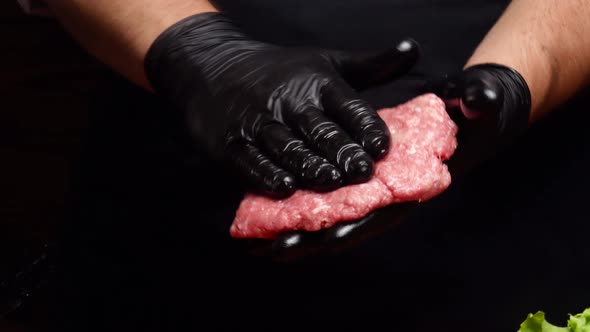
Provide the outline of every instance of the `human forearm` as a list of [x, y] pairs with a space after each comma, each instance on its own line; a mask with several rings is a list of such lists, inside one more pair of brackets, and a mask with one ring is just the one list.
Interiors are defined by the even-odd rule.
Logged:
[[207, 0], [111, 0], [107, 1], [69, 0], [47, 0], [48, 4], [53, 12], [66, 29], [94, 56], [130, 80], [148, 89], [150, 88], [143, 69], [144, 58], [150, 46], [159, 34], [176, 22], [186, 17], [203, 12], [217, 11]]
[[534, 120], [564, 101], [585, 85], [590, 79], [590, 34], [586, 33], [590, 30], [590, 4], [582, 0], [557, 1], [553, 0], [514, 0], [482, 42], [467, 63], [466, 68], [481, 63], [498, 63], [514, 68], [524, 77], [530, 89], [532, 101], [531, 110], [531, 119]]

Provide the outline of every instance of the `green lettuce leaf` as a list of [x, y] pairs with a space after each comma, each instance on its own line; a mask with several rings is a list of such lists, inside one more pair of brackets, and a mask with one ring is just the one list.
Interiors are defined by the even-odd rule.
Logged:
[[520, 326], [519, 332], [590, 332], [590, 307], [581, 313], [574, 315], [569, 314], [568, 327], [558, 327], [548, 322], [545, 318], [545, 312], [539, 311], [534, 314], [529, 314], [524, 322]]
[[570, 315], [570, 318], [568, 322], [568, 326], [571, 331], [576, 332], [590, 332], [590, 308], [588, 308], [581, 313], [573, 316]]

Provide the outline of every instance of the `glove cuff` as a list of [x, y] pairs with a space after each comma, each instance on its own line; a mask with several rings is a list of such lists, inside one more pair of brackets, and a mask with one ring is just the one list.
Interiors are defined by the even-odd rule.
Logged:
[[495, 77], [498, 83], [502, 85], [503, 97], [503, 106], [498, 115], [497, 127], [498, 143], [502, 145], [510, 142], [520, 135], [525, 132], [528, 127], [531, 110], [531, 97], [529, 88], [523, 76], [514, 69], [503, 65], [492, 63], [484, 63], [467, 68], [464, 72], [475, 71], [485, 71], [486, 73]]
[[[228, 44], [234, 44], [248, 39], [225, 14], [214, 12], [208, 12], [190, 16], [172, 25], [159, 35], [149, 48], [144, 61], [144, 70], [149, 83], [156, 92], [174, 100], [182, 96], [182, 91], [188, 80], [194, 81], [196, 72], [207, 76], [207, 69], [214, 72], [217, 64], [208, 64], [209, 60], [216, 58], [213, 56], [231, 48]], [[192, 68], [196, 69], [196, 71], [189, 70]]]

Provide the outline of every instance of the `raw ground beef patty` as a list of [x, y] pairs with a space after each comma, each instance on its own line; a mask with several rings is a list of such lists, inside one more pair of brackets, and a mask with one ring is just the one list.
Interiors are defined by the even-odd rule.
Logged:
[[425, 94], [396, 107], [383, 109], [378, 112], [388, 126], [391, 133], [391, 143], [390, 152], [381, 160], [376, 163], [374, 177], [366, 183], [347, 186], [328, 193], [319, 193], [301, 189], [287, 199], [277, 200], [249, 193], [245, 196], [238, 209], [230, 230], [231, 236], [237, 238], [264, 238], [271, 239], [283, 232], [293, 230], [315, 231], [332, 226], [338, 222], [355, 220], [363, 217], [375, 210], [393, 203], [409, 201], [425, 201], [441, 193], [451, 184], [451, 177], [443, 161], [449, 159], [456, 149], [457, 144], [456, 139], [457, 127], [447, 114], [443, 101], [433, 94]]

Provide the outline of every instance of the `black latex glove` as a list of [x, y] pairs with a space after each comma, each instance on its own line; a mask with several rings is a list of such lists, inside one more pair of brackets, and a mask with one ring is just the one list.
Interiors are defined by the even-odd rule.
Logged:
[[358, 97], [355, 90], [386, 81], [404, 73], [416, 62], [418, 56], [417, 47], [413, 41], [407, 40], [384, 52], [369, 54], [355, 54], [315, 48], [283, 47], [251, 39], [222, 13], [204, 13], [187, 18], [172, 26], [159, 36], [150, 49], [145, 62], [146, 75], [155, 91], [176, 106], [194, 141], [215, 159], [231, 165], [248, 180], [254, 190], [273, 197], [286, 197], [299, 188], [308, 188], [319, 191], [333, 190], [343, 185], [368, 181], [373, 173], [373, 162], [388, 153], [390, 139], [387, 127], [369, 104]]
[[[468, 170], [491, 157], [502, 148], [507, 146], [527, 129], [530, 112], [530, 94], [528, 86], [522, 76], [513, 69], [495, 64], [484, 64], [471, 67], [456, 74], [427, 82], [424, 89], [416, 93], [434, 92], [447, 103], [447, 110], [459, 127], [458, 138], [458, 147], [454, 155], [447, 163], [454, 178], [462, 175]], [[402, 222], [410, 212], [418, 206], [414, 201], [402, 204], [395, 204], [376, 211], [361, 220], [338, 224], [329, 229], [316, 232], [296, 232], [285, 234], [274, 241], [272, 250], [277, 259], [286, 260], [308, 256], [319, 253], [327, 253], [338, 252], [376, 235], [381, 234]]]
[[492, 157], [498, 152], [509, 145], [527, 129], [530, 115], [531, 99], [529, 88], [523, 77], [513, 69], [499, 64], [480, 64], [466, 69], [456, 74], [428, 84], [427, 90], [436, 94], [446, 102], [447, 110], [459, 128], [457, 150], [448, 163], [453, 176], [460, 176], [465, 172]]

